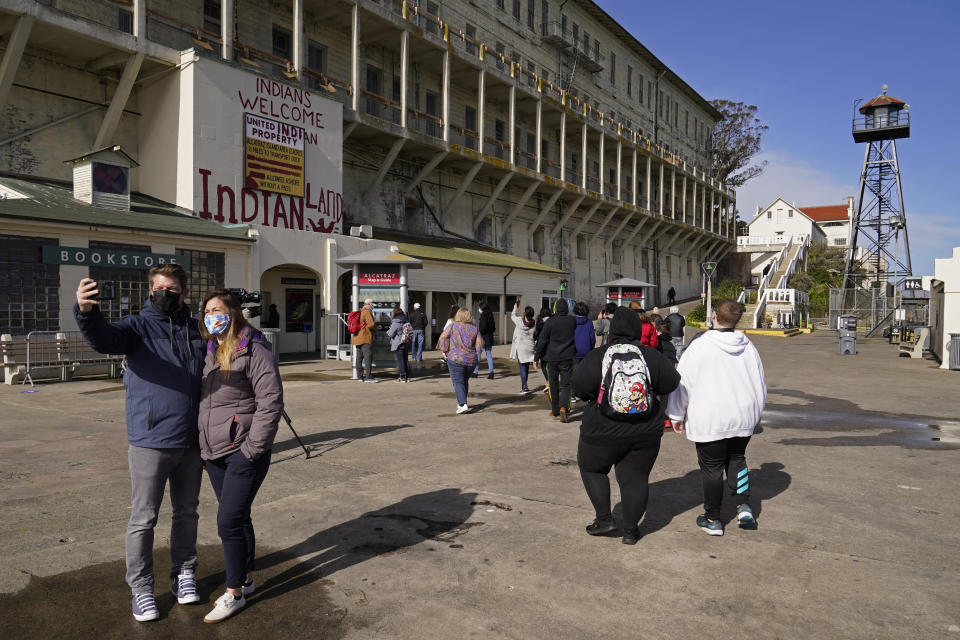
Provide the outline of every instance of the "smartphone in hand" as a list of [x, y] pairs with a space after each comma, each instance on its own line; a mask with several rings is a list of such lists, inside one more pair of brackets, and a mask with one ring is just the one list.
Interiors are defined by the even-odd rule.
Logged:
[[95, 297], [96, 300], [103, 301], [108, 301], [116, 299], [116, 286], [114, 282], [98, 282], [97, 285], [99, 292]]

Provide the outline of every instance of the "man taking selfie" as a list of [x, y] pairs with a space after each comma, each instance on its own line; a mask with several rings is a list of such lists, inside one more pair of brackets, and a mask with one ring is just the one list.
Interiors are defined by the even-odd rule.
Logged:
[[125, 385], [129, 467], [131, 482], [131, 513], [125, 537], [126, 580], [133, 593], [132, 611], [134, 618], [141, 622], [159, 619], [159, 614], [154, 595], [153, 555], [154, 530], [165, 487], [169, 481], [173, 517], [170, 538], [172, 592], [181, 605], [199, 602], [194, 572], [196, 567], [197, 511], [202, 470], [197, 427], [201, 377], [204, 359], [204, 345], [196, 322], [185, 305], [187, 275], [179, 264], [168, 264], [149, 270], [150, 294], [139, 314], [129, 315], [109, 324], [100, 311], [98, 283], [86, 277], [79, 283], [74, 314], [86, 342], [99, 353], [126, 355]]

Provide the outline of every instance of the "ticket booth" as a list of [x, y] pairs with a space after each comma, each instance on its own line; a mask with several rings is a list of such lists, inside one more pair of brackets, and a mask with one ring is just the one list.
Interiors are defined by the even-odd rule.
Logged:
[[652, 300], [651, 289], [656, 288], [653, 284], [629, 278], [623, 278], [597, 285], [596, 286], [605, 288], [605, 298], [607, 303], [613, 302], [621, 306], [626, 306], [635, 301], [639, 302], [642, 308], [648, 309], [648, 302]]
[[[364, 300], [368, 298], [374, 300], [372, 312], [377, 326], [373, 346], [373, 362], [375, 367], [393, 367], [396, 362], [394, 356], [390, 350], [390, 341], [386, 334], [392, 320], [394, 308], [398, 306], [408, 313], [408, 269], [422, 269], [422, 262], [418, 259], [401, 254], [395, 244], [386, 249], [377, 249], [337, 259], [337, 264], [352, 269], [351, 311], [360, 309]], [[351, 348], [351, 361], [356, 364], [356, 350]]]

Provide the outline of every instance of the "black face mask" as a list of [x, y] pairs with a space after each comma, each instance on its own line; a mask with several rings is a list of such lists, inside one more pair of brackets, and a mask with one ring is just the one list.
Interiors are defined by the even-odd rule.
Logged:
[[158, 312], [166, 315], [170, 315], [176, 311], [180, 305], [180, 293], [167, 290], [157, 290], [152, 293], [151, 298], [153, 305]]

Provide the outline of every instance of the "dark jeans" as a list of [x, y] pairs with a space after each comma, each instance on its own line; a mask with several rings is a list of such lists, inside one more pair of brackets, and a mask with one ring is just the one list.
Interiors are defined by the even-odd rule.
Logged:
[[252, 462], [239, 450], [227, 456], [206, 462], [205, 466], [219, 504], [217, 516], [218, 533], [222, 541], [225, 562], [226, 588], [240, 589], [246, 576], [255, 569], [255, 535], [251, 517], [251, 505], [269, 469], [271, 453], [267, 452]]
[[422, 353], [424, 348], [425, 338], [425, 331], [423, 330], [414, 329], [412, 339], [412, 358], [416, 361], [422, 361]]
[[609, 473], [611, 466], [615, 466], [615, 474], [620, 489], [623, 518], [623, 532], [635, 532], [647, 506], [649, 491], [648, 478], [660, 450], [661, 433], [645, 439], [622, 444], [600, 445], [586, 442], [581, 438], [578, 445], [578, 464], [585, 489], [594, 507], [597, 518], [603, 519], [611, 517]]
[[356, 368], [357, 377], [361, 379], [370, 379], [372, 376], [372, 356], [373, 346], [371, 342], [366, 344], [357, 345]]
[[473, 367], [456, 363], [448, 359], [447, 364], [453, 386], [456, 394], [458, 405], [467, 404], [467, 400], [469, 391], [469, 380]]
[[710, 442], [696, 443], [697, 456], [702, 476], [705, 512], [706, 517], [712, 520], [719, 520], [723, 494], [723, 474], [725, 468], [731, 496], [735, 497], [738, 505], [749, 504], [750, 490], [748, 469], [745, 457], [745, 450], [751, 437], [736, 437]]
[[409, 365], [407, 360], [409, 349], [409, 345], [405, 344], [401, 344], [394, 353], [398, 364], [398, 374], [401, 379], [407, 379], [409, 376]]
[[543, 363], [544, 368], [547, 369], [551, 407], [553, 415], [559, 415], [559, 410], [562, 406], [568, 410], [570, 409], [571, 387], [571, 381], [573, 369], [573, 359], [568, 360]]
[[527, 389], [530, 363], [519, 362], [519, 369], [521, 385], [521, 389]]

